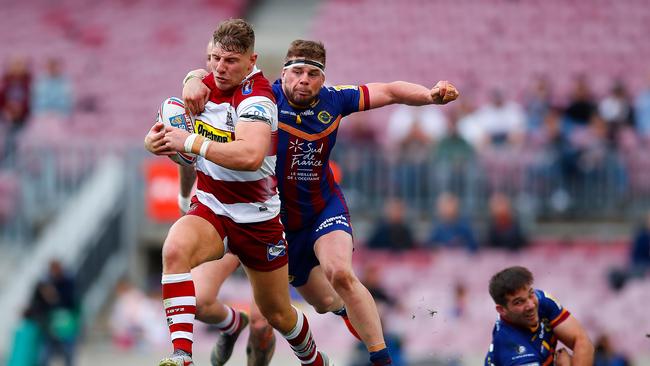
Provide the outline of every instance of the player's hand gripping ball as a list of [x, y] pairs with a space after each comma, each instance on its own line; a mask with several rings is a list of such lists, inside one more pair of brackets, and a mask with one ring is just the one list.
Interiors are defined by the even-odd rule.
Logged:
[[[190, 133], [194, 133], [194, 124], [191, 116], [187, 114], [182, 99], [171, 97], [164, 100], [161, 105], [158, 112], [157, 121], [162, 123], [166, 126], [183, 129]], [[196, 155], [183, 152], [179, 152], [168, 157], [179, 165], [188, 166], [193, 165], [197, 159]]]

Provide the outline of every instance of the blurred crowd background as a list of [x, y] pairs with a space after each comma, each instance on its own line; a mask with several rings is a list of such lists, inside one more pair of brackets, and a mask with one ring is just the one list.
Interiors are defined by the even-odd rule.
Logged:
[[[355, 268], [380, 305], [388, 341], [397, 365], [480, 365], [489, 344], [496, 312], [486, 289], [491, 274], [504, 267], [521, 263], [533, 270], [539, 287], [551, 292], [583, 323], [597, 347], [597, 366], [650, 365], [650, 278], [650, 41], [650, 7], [645, 0], [542, 1], [492, 0], [307, 0], [216, 0], [160, 1], [0, 0], [2, 45], [0, 52], [0, 303], [0, 362], [9, 365], [67, 365], [152, 364], [169, 349], [160, 296], [160, 247], [170, 225], [178, 216], [176, 166], [168, 159], [149, 156], [142, 147], [142, 139], [153, 122], [159, 103], [168, 96], [179, 96], [186, 71], [204, 66], [204, 48], [218, 22], [231, 17], [244, 17], [255, 25], [260, 66], [271, 81], [278, 77], [286, 48], [294, 38], [322, 40], [328, 50], [326, 76], [330, 85], [406, 80], [432, 86], [439, 80], [450, 80], [460, 89], [461, 99], [445, 107], [391, 107], [353, 115], [342, 123], [333, 159], [351, 210], [356, 239]], [[311, 314], [316, 341], [341, 365], [363, 364], [363, 350], [333, 317]], [[241, 272], [226, 282], [223, 292], [226, 301], [245, 309], [251, 296]], [[200, 327], [196, 340], [200, 363], [207, 364], [207, 353], [217, 336], [209, 327]], [[290, 352], [280, 345], [273, 366], [290, 363]], [[244, 363], [243, 343], [237, 350], [233, 364]], [[296, 304], [310, 311], [297, 295]]]

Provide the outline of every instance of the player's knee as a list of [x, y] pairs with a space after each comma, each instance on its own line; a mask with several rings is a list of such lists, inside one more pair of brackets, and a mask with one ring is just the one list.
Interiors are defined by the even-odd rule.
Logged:
[[252, 319], [249, 326], [250, 328], [251, 337], [258, 339], [266, 337], [268, 333], [273, 331], [273, 329], [266, 319], [267, 318], [261, 317], [257, 317], [259, 318]]
[[173, 270], [174, 268], [182, 263], [187, 262], [187, 253], [183, 250], [183, 246], [177, 242], [165, 242], [163, 247], [162, 252], [163, 267], [169, 269]]
[[353, 289], [353, 284], [357, 281], [356, 277], [351, 269], [346, 268], [334, 269], [328, 277], [331, 283], [335, 290], [340, 291], [349, 291]]
[[330, 311], [332, 311], [333, 305], [335, 301], [335, 297], [333, 296], [325, 296], [321, 298], [316, 302], [311, 304], [316, 312], [320, 314], [324, 314]]
[[287, 324], [290, 319], [290, 313], [274, 310], [270, 311], [262, 311], [262, 315], [266, 318], [268, 322], [273, 328], [278, 329], [282, 329], [287, 328]]

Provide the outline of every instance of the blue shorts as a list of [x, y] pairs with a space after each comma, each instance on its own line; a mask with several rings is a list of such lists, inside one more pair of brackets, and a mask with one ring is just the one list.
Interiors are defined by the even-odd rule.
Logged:
[[326, 234], [336, 230], [344, 231], [352, 235], [352, 228], [350, 222], [350, 215], [343, 201], [334, 195], [327, 203], [323, 210], [312, 223], [299, 230], [285, 232], [288, 245], [289, 259], [289, 282], [294, 287], [298, 287], [304, 285], [307, 281], [310, 273], [312, 269], [320, 264], [315, 254], [314, 246], [318, 238]]

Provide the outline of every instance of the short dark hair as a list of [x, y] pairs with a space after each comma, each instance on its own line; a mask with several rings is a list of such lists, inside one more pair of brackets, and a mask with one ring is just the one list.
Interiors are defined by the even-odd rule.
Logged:
[[229, 19], [221, 22], [213, 34], [213, 45], [218, 45], [226, 51], [240, 53], [244, 53], [254, 49], [255, 37], [254, 31], [251, 25], [242, 19]]
[[285, 62], [286, 61], [293, 57], [304, 58], [322, 63], [324, 67], [326, 63], [326, 51], [323, 43], [319, 41], [314, 41], [304, 40], [298, 39], [293, 41], [290, 45], [285, 58]]
[[521, 266], [514, 266], [502, 270], [494, 275], [491, 279], [489, 285], [489, 293], [496, 304], [504, 306], [508, 306], [506, 296], [511, 295], [534, 282], [533, 274], [526, 268]]

